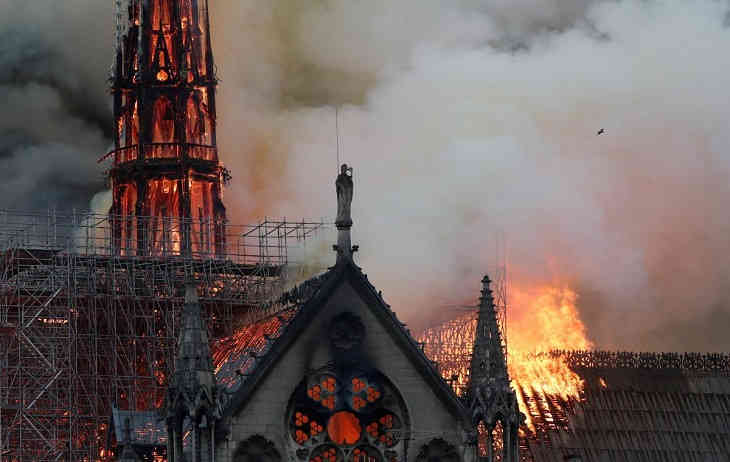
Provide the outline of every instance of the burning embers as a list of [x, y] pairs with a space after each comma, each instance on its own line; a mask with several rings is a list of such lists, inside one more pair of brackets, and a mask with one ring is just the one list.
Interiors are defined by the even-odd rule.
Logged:
[[587, 350], [593, 347], [592, 343], [587, 339], [584, 324], [580, 321], [576, 305], [577, 293], [566, 287], [561, 288], [546, 286], [537, 289], [529, 290], [513, 290], [512, 306], [516, 308], [508, 326], [510, 343], [509, 344], [508, 366], [510, 375], [517, 392], [520, 409], [527, 417], [526, 422], [529, 429], [534, 431], [537, 418], [548, 423], [555, 421], [558, 416], [552, 415], [563, 411], [560, 401], [578, 400], [583, 390], [583, 380], [569, 368], [563, 356], [548, 354], [554, 350]]

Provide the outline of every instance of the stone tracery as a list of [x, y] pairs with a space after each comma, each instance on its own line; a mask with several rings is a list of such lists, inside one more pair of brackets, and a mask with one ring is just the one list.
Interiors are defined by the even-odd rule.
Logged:
[[359, 319], [350, 313], [344, 313], [333, 320], [332, 327], [347, 325], [356, 329], [331, 329], [331, 333], [336, 332], [331, 345], [338, 353], [334, 362], [307, 375], [296, 389], [290, 401], [287, 422], [291, 453], [295, 455], [297, 460], [309, 462], [378, 462], [402, 460], [407, 442], [407, 413], [399, 393], [383, 374], [358, 362], [348, 361], [346, 356], [361, 357], [360, 349], [365, 335], [364, 327]]

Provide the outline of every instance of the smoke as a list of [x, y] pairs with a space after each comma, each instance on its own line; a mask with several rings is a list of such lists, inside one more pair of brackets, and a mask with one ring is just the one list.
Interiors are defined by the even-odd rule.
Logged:
[[220, 149], [235, 178], [225, 200], [238, 222], [260, 215], [333, 216], [336, 164], [334, 106], [340, 106], [340, 159], [355, 166], [354, 242], [360, 244], [359, 262], [405, 320], [416, 325], [442, 311], [442, 305], [475, 299], [482, 273], [493, 263], [495, 231], [503, 231], [507, 237], [512, 283], [519, 287], [540, 284], [570, 285], [579, 292], [578, 304], [592, 340], [601, 348], [728, 350], [730, 342], [724, 331], [730, 316], [727, 281], [730, 276], [729, 219], [724, 206], [730, 198], [727, 121], [730, 114], [723, 77], [730, 69], [730, 34], [723, 23], [728, 5], [717, 1], [678, 1], [436, 0], [369, 1], [279, 0], [264, 3], [249, 0], [211, 2], [215, 49], [222, 79], [219, 102]]
[[[512, 283], [517, 287], [549, 284], [573, 287], [590, 339], [600, 348], [729, 350], [730, 340], [725, 333], [730, 316], [727, 282], [730, 278], [730, 220], [724, 206], [730, 198], [726, 87], [724, 81], [730, 67], [727, 3], [719, 1], [639, 0], [605, 1], [573, 0], [270, 0], [210, 0], [216, 60], [221, 78], [218, 102], [219, 145], [234, 179], [224, 198], [234, 222], [247, 222], [265, 215], [316, 218], [335, 215], [334, 177], [336, 173], [335, 106], [340, 108], [340, 160], [355, 166], [354, 242], [361, 246], [358, 261], [401, 316], [416, 327], [443, 312], [443, 305], [475, 300], [482, 274], [494, 264], [495, 232], [506, 233]], [[24, 2], [11, 0], [0, 5], [0, 119], [0, 208], [84, 207], [104, 186], [95, 159], [107, 150], [112, 126], [105, 80], [111, 58], [113, 6], [111, 1]]]
[[0, 208], [42, 210], [52, 206], [61, 209], [88, 208], [90, 196], [104, 188], [102, 172], [95, 161], [108, 149], [111, 123], [110, 99], [106, 92], [106, 78], [111, 58], [113, 28], [111, 3], [85, 0], [66, 0], [62, 2], [30, 2], [18, 0], [10, 0], [0, 3], [0, 99], [3, 103], [0, 117]]

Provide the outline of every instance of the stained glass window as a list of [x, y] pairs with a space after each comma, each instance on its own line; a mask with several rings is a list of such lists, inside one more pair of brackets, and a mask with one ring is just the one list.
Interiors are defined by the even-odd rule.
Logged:
[[377, 372], [330, 370], [312, 374], [304, 379], [292, 397], [288, 421], [292, 452], [300, 462], [397, 462], [405, 451], [406, 413], [399, 394], [386, 378]]

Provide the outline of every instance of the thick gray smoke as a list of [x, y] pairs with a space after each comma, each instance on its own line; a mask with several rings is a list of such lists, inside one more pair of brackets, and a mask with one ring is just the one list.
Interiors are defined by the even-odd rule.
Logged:
[[88, 208], [90, 197], [104, 187], [102, 172], [96, 161], [109, 146], [108, 134], [112, 127], [109, 97], [106, 93], [106, 78], [111, 61], [113, 18], [111, 2], [83, 0], [65, 0], [61, 2], [6, 0], [0, 3], [0, 100], [3, 105], [0, 115], [0, 208], [39, 210], [54, 207], [59, 209]]
[[[359, 262], [403, 318], [415, 325], [436, 315], [442, 305], [475, 300], [483, 272], [493, 263], [494, 232], [502, 230], [507, 238], [512, 281], [517, 288], [542, 284], [567, 285], [578, 290], [580, 310], [592, 340], [601, 348], [729, 350], [730, 219], [725, 206], [730, 199], [730, 166], [726, 77], [730, 68], [730, 33], [724, 24], [728, 3], [719, 1], [637, 0], [609, 1], [563, 0], [210, 0], [216, 57], [221, 79], [218, 120], [221, 152], [235, 179], [224, 197], [233, 221], [243, 222], [263, 216], [312, 217], [333, 216], [336, 164], [334, 107], [340, 106], [341, 160], [355, 165], [354, 241], [362, 246]], [[111, 1], [24, 2], [13, 0], [0, 6], [0, 94], [7, 103], [0, 116], [1, 206], [70, 206], [87, 201], [102, 186], [93, 159], [105, 150], [110, 100], [104, 91], [113, 34]]]
[[475, 299], [481, 275], [494, 255], [492, 233], [500, 229], [507, 235], [512, 281], [517, 288], [546, 283], [571, 286], [580, 293], [579, 305], [591, 339], [600, 347], [719, 350], [730, 349], [726, 328], [730, 319], [728, 283], [730, 276], [730, 219], [725, 209], [730, 197], [730, 137], [726, 128], [730, 114], [724, 77], [730, 70], [730, 32], [724, 25], [727, 3], [707, 0], [691, 2], [626, 0], [617, 2], [530, 0], [270, 1], [216, 1], [214, 5], [215, 45], [222, 77], [220, 112], [222, 152], [236, 179], [225, 200], [240, 219], [263, 214], [294, 216], [333, 216], [336, 168], [334, 106], [340, 106], [341, 159], [356, 166], [355, 241], [361, 245], [360, 263], [405, 319], [415, 324], [439, 311], [441, 305]]

